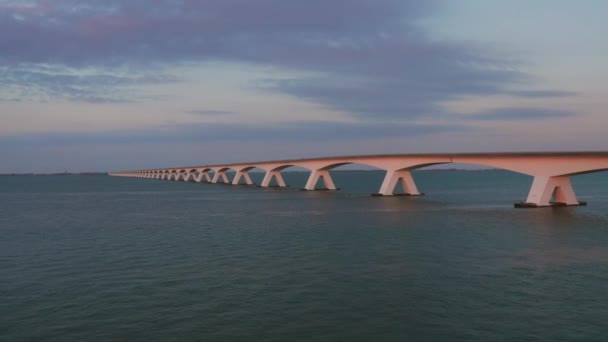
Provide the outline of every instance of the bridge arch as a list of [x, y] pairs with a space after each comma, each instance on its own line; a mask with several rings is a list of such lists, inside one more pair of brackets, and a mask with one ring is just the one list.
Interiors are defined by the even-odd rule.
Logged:
[[211, 177], [210, 172], [213, 170], [210, 168], [193, 168], [189, 170], [190, 176], [190, 178], [192, 181], [197, 183], [204, 182], [208, 183], [211, 182]]
[[592, 173], [603, 172], [608, 171], [608, 168], [605, 168], [601, 167], [603, 168], [592, 169], [584, 171], [576, 172], [568, 174], [563, 175], [565, 176], [572, 176], [583, 175]]
[[219, 167], [211, 168], [214, 173], [213, 177], [212, 178], [211, 183], [218, 184], [218, 183], [223, 184], [230, 184], [231, 182], [229, 178], [228, 177], [227, 172], [231, 171], [235, 171], [235, 169], [231, 166], [221, 166], [223, 167]]

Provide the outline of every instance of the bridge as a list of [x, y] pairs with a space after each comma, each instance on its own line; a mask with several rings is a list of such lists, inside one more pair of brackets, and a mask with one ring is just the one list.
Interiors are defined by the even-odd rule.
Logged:
[[[433, 165], [453, 163], [464, 164], [472, 164], [511, 171], [534, 177], [526, 202], [516, 203], [515, 207], [525, 208], [586, 205], [586, 202], [578, 201], [570, 180], [570, 176], [608, 170], [608, 152], [524, 152], [522, 153], [470, 153], [396, 154], [328, 157], [225, 164], [206, 165], [114, 172], [108, 174], [112, 176], [133, 177], [190, 182], [222, 183], [236, 185], [243, 184], [254, 185], [249, 173], [252, 169], [260, 169], [266, 173], [259, 187], [288, 187], [280, 172], [294, 166], [310, 170], [310, 175], [303, 190], [313, 191], [337, 189], [329, 171], [335, 168], [350, 164], [362, 164], [386, 171], [387, 172], [376, 196], [389, 196], [400, 195], [417, 196], [421, 194], [412, 175], [412, 170]], [[402, 185], [403, 193], [396, 193], [397, 184]], [[234, 173], [233, 180], [229, 179], [228, 172]], [[317, 188], [319, 181], [323, 184], [322, 188]]]

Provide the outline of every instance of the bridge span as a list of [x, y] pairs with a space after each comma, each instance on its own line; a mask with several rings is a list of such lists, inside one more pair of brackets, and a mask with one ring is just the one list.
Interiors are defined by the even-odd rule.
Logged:
[[[472, 164], [512, 171], [534, 177], [526, 202], [516, 203], [514, 207], [540, 207], [585, 205], [586, 202], [578, 201], [571, 183], [570, 177], [575, 175], [608, 170], [608, 152], [523, 152], [519, 153], [449, 153], [368, 155], [313, 158], [239, 163], [206, 165], [114, 172], [108, 174], [112, 176], [135, 177], [152, 179], [214, 183], [223, 183], [235, 185], [243, 184], [254, 185], [249, 173], [253, 169], [260, 169], [266, 173], [259, 187], [287, 187], [281, 173], [284, 169], [295, 166], [310, 170], [310, 175], [303, 190], [309, 191], [322, 190], [337, 190], [336, 186], [329, 171], [345, 164], [364, 164], [387, 172], [376, 196], [406, 195], [413, 196], [421, 195], [412, 176], [411, 170], [433, 165], [453, 163]], [[396, 193], [396, 187], [400, 182], [404, 193]], [[233, 180], [229, 179], [228, 172], [234, 172]], [[323, 188], [317, 189], [319, 181], [323, 184]]]

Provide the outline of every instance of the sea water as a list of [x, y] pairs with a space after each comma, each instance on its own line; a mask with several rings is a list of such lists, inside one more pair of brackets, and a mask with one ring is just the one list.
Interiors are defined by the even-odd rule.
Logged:
[[[0, 176], [0, 341], [443, 341], [535, 340], [540, 341], [607, 340], [608, 332], [608, 172], [572, 177], [578, 199], [589, 202], [587, 207], [513, 209], [513, 203], [525, 200], [531, 181], [529, 177], [502, 171], [421, 171], [413, 173], [423, 197], [370, 197], [381, 185], [383, 172], [333, 172], [339, 192], [300, 192], [308, 174], [284, 172], [289, 190], [99, 176]], [[262, 174], [251, 175], [259, 184]]]

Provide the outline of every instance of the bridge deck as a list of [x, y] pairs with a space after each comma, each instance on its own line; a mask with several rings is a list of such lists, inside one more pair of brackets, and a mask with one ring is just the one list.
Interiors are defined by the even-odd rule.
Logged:
[[316, 161], [360, 159], [377, 158], [443, 158], [447, 159], [466, 158], [499, 158], [546, 157], [608, 157], [608, 151], [574, 151], [572, 152], [493, 152], [465, 153], [427, 153], [405, 154], [382, 154], [360, 155], [330, 156], [311, 158], [305, 158], [244, 162], [187, 166], [182, 166], [162, 168], [125, 171], [126, 172], [136, 172], [165, 169], [184, 169], [213, 168], [231, 166], [241, 166], [261, 164], [284, 164]]

